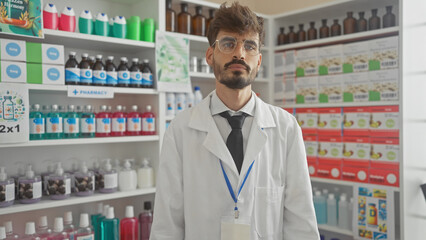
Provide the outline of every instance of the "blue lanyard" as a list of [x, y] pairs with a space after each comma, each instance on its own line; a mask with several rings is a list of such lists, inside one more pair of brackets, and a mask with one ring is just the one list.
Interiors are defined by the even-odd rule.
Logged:
[[220, 159], [220, 162], [224, 177], [229, 191], [231, 196], [235, 203], [235, 209], [234, 207], [235, 214], [235, 218], [238, 219], [239, 215], [238, 206], [237, 208], [238, 196], [239, 196], [241, 191], [244, 186], [247, 179], [252, 169], [252, 168], [255, 161], [254, 159], [248, 170], [240, 187], [238, 191], [238, 195], [236, 197], [234, 191], [227, 175], [223, 167], [222, 161]]

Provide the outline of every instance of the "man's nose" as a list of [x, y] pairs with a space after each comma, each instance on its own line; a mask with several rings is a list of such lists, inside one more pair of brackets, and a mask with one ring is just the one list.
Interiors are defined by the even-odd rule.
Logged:
[[240, 42], [238, 42], [236, 48], [234, 49], [233, 56], [234, 59], [239, 59], [244, 60], [245, 58], [246, 52], [244, 48], [244, 44]]

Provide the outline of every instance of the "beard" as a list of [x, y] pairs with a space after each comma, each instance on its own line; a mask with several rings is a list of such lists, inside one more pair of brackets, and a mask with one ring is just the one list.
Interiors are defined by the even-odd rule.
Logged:
[[[257, 69], [251, 70], [250, 66], [249, 66], [242, 60], [233, 59], [235, 60], [225, 64], [223, 68], [218, 64], [214, 63], [214, 72], [218, 79], [220, 83], [231, 89], [242, 89], [252, 84], [255, 78], [257, 73]], [[227, 71], [228, 67], [233, 64], [241, 64], [246, 68], [247, 76], [244, 76], [244, 72], [238, 70], [234, 71]]]

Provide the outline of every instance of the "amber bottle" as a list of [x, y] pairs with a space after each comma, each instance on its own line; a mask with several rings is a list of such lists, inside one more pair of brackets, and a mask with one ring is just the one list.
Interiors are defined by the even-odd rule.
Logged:
[[367, 21], [364, 17], [365, 13], [363, 12], [359, 12], [359, 19], [357, 21], [357, 29], [356, 27], [357, 32], [361, 32], [369, 30], [368, 29], [368, 25]]
[[307, 38], [308, 40], [312, 40], [317, 39], [317, 31], [315, 27], [315, 22], [311, 21], [313, 22], [310, 22], [310, 27], [307, 32]]
[[348, 34], [355, 33], [356, 31], [356, 20], [353, 16], [353, 12], [347, 12], [347, 17], [344, 21], [343, 24], [344, 30], [344, 34]]
[[209, 19], [207, 19], [206, 24], [206, 36], [210, 25], [210, 24], [212, 21], [214, 17], [214, 15], [215, 9], [210, 9], [209, 12]]
[[192, 14], [188, 13], [188, 4], [184, 3], [182, 3], [181, 6], [181, 11], [178, 15], [178, 25], [177, 30], [179, 33], [190, 34], [191, 34], [191, 15]]
[[377, 11], [379, 10], [376, 9], [372, 9], [372, 15], [369, 20], [369, 30], [373, 30], [380, 29], [380, 19], [377, 15]]
[[383, 17], [383, 28], [393, 27], [396, 26], [396, 18], [395, 16], [392, 12], [392, 6], [386, 6], [386, 13]]
[[284, 32], [285, 28], [283, 27], [281, 27], [280, 30], [280, 32], [277, 38], [277, 45], [282, 45], [286, 43], [287, 41], [287, 37], [285, 33]]
[[321, 26], [319, 31], [320, 33], [320, 38], [325, 38], [329, 37], [329, 27], [327, 25], [327, 19], [322, 19], [322, 26]]
[[334, 22], [332, 26], [331, 27], [331, 36], [340, 36], [341, 34], [341, 26], [338, 22], [338, 19], [334, 19]]
[[288, 43], [294, 43], [298, 42], [298, 38], [296, 33], [294, 31], [294, 26], [290, 26], [289, 28], [290, 30], [288, 34], [287, 35]]
[[176, 14], [174, 10], [172, 8], [172, 4], [171, 0], [167, 0], [166, 3], [166, 31], [172, 32], [176, 32]]
[[298, 34], [298, 42], [306, 41], [306, 33], [304, 29], [304, 24], [299, 24], [299, 30], [297, 34]]
[[205, 36], [206, 34], [206, 19], [202, 14], [202, 7], [200, 6], [196, 6], [196, 14], [193, 16], [192, 21], [192, 34], [200, 36]]

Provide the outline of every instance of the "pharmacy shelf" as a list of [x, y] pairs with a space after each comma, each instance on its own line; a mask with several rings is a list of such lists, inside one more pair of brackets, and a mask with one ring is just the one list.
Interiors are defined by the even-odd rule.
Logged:
[[[114, 93], [121, 94], [158, 94], [158, 91], [155, 89], [134, 88], [114, 87], [112, 88], [108, 87], [107, 88], [109, 89], [113, 89]], [[40, 91], [68, 91], [68, 86], [64, 85], [52, 85], [32, 84], [25, 84], [27, 85], [29, 90]], [[89, 86], [78, 86], [80, 87], [95, 90], [99, 88], [103, 88], [105, 87]]]
[[[213, 73], [209, 73], [195, 72], [190, 72], [189, 75], [192, 78], [190, 79], [199, 80], [208, 80], [215, 79], [215, 77]], [[268, 83], [269, 81], [269, 79], [265, 78], [256, 78], [254, 82], [254, 83], [258, 82], [259, 83]]]
[[132, 197], [145, 195], [152, 194], [156, 192], [156, 188], [147, 188], [143, 189], [138, 189], [133, 191], [119, 192], [112, 193], [108, 194], [96, 193], [91, 196], [82, 197], [76, 196], [71, 196], [70, 198], [63, 200], [51, 200], [47, 197], [43, 197], [43, 198], [40, 202], [32, 204], [24, 204], [16, 203], [9, 207], [0, 209], [0, 215], [14, 214], [15, 213], [31, 211], [67, 206], [82, 204], [93, 202], [102, 201]]
[[378, 106], [387, 106], [398, 105], [401, 103], [398, 101], [385, 101], [381, 102], [377, 101], [378, 102], [353, 102], [333, 103], [327, 103], [307, 104], [278, 104], [277, 106], [284, 108], [319, 108], [338, 107], [357, 107]]
[[200, 36], [188, 34], [179, 33], [175, 32], [168, 32], [166, 33], [172, 36], [175, 36], [179, 38], [185, 38], [191, 41], [202, 43], [204, 43], [208, 44], [208, 40], [206, 36]]
[[316, 183], [322, 183], [338, 185], [345, 186], [353, 186], [359, 184], [371, 186], [377, 186], [382, 187], [389, 188], [396, 192], [399, 192], [399, 187], [393, 187], [389, 186], [372, 184], [366, 183], [360, 183], [348, 181], [340, 180], [327, 179], [325, 178], [311, 177], [311, 182]]
[[152, 136], [135, 136], [113, 137], [108, 137], [86, 138], [67, 139], [49, 140], [38, 140], [30, 141], [26, 143], [0, 144], [0, 148], [21, 147], [29, 147], [48, 146], [71, 145], [97, 144], [114, 143], [118, 143], [141, 142], [148, 142], [159, 141], [160, 138], [157, 134]]
[[319, 231], [320, 230], [331, 232], [338, 233], [343, 235], [352, 236], [353, 234], [353, 232], [349, 230], [339, 228], [339, 227], [332, 226], [326, 225], [318, 224]]
[[388, 28], [376, 30], [357, 33], [326, 38], [308, 41], [291, 44], [284, 45], [275, 47], [275, 51], [280, 51], [309, 48], [346, 43], [367, 40], [377, 38], [390, 36], [394, 36], [398, 35], [399, 31], [399, 27], [392, 27]]
[[117, 38], [86, 34], [56, 30], [44, 29], [45, 38], [43, 42], [46, 43], [58, 44], [62, 44], [67, 47], [78, 48], [83, 48], [93, 50], [104, 51], [107, 49], [112, 52], [128, 53], [132, 53], [148, 49], [155, 49], [155, 43], [149, 42]]

